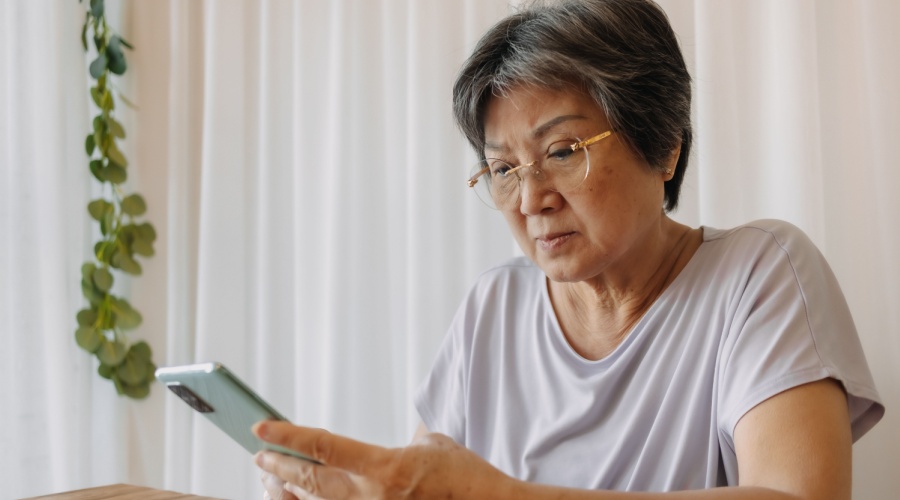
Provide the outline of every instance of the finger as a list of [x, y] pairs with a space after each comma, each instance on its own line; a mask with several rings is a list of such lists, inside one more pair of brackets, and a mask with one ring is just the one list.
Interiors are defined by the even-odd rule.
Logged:
[[285, 488], [285, 482], [273, 474], [264, 471], [261, 476], [261, 481], [266, 492], [265, 500], [298, 500], [290, 491]]
[[295, 426], [285, 421], [263, 421], [253, 425], [253, 431], [256, 436], [265, 441], [297, 451], [322, 463], [358, 474], [365, 475], [372, 464], [379, 463], [389, 452], [384, 448], [368, 444], [345, 437], [332, 434], [324, 430]]
[[256, 455], [256, 462], [259, 467], [284, 481], [284, 489], [302, 500], [309, 498], [348, 498], [355, 489], [353, 482], [348, 472], [332, 467], [314, 464], [304, 460], [274, 452], [261, 452]]
[[297, 486], [290, 483], [286, 483], [285, 486], [286, 490], [286, 494], [290, 494], [295, 495], [298, 500], [326, 500], [322, 497], [320, 497], [310, 493]]

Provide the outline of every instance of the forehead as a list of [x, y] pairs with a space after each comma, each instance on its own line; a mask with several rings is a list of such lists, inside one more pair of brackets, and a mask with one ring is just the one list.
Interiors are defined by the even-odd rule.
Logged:
[[484, 119], [485, 149], [511, 149], [528, 142], [539, 141], [546, 136], [561, 132], [574, 132], [603, 127], [607, 124], [606, 116], [589, 95], [574, 88], [558, 89], [530, 86], [517, 86], [501, 95], [495, 95], [490, 98], [485, 108]]

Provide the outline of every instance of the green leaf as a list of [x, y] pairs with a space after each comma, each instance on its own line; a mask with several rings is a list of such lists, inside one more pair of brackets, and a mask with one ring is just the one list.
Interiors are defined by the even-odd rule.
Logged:
[[102, 160], [92, 160], [89, 165], [90, 171], [98, 181], [102, 182], [106, 182], [105, 174], [103, 166]]
[[157, 237], [154, 227], [149, 223], [143, 223], [137, 226], [137, 231], [140, 239], [151, 242], [155, 241]]
[[96, 322], [98, 317], [97, 310], [92, 308], [93, 309], [83, 309], [78, 312], [76, 316], [79, 326], [84, 327], [92, 327]]
[[101, 333], [92, 327], [88, 327], [82, 326], [76, 330], [75, 336], [77, 344], [83, 349], [92, 353], [97, 351], [104, 339]]
[[[92, 123], [92, 127], [96, 136], [102, 137], [106, 132], [106, 122], [104, 119], [102, 114], [99, 114], [93, 118]], [[95, 137], [96, 142], [97, 137]]]
[[123, 330], [129, 330], [138, 327], [142, 322], [142, 317], [139, 312], [133, 309], [131, 309], [124, 313], [117, 314], [117, 326]]
[[131, 247], [134, 253], [146, 257], [152, 257], [155, 253], [151, 243], [143, 239], [137, 239], [132, 243]]
[[122, 139], [126, 137], [124, 129], [120, 123], [110, 116], [107, 120], [107, 123], [110, 134], [116, 137]]
[[92, 99], [95, 105], [102, 108], [102, 98], [103, 94], [98, 87], [91, 87], [90, 92]]
[[113, 73], [117, 75], [122, 75], [127, 69], [127, 64], [125, 60], [124, 55], [118, 54], [114, 57], [110, 58], [109, 63], [109, 70]]
[[138, 358], [129, 352], [122, 363], [117, 368], [116, 372], [119, 378], [127, 385], [138, 385], [144, 382], [147, 375], [148, 363], [146, 359]]
[[133, 355], [149, 362], [152, 356], [152, 350], [149, 344], [144, 341], [140, 341], [132, 346], [130, 350]]
[[100, 53], [96, 59], [90, 64], [89, 69], [90, 74], [93, 78], [97, 79], [101, 77], [107, 68], [108, 61], [104, 53]]
[[122, 299], [118, 299], [115, 304], [114, 309], [117, 319], [117, 323], [118, 327], [124, 330], [129, 330], [138, 327], [142, 322], [142, 316], [137, 310], [133, 309], [129, 303]]
[[111, 375], [111, 379], [113, 382], [119, 395], [125, 395], [125, 387], [122, 381], [118, 377], [115, 371]]
[[115, 216], [112, 210], [109, 210], [104, 216], [101, 222], [101, 228], [104, 236], [110, 232], [115, 231]]
[[95, 270], [92, 277], [94, 283], [99, 290], [103, 292], [109, 292], [113, 284], [113, 275], [105, 268], [99, 268]]
[[136, 227], [133, 223], [131, 224], [126, 224], [121, 226], [118, 234], [118, 238], [122, 244], [131, 249], [132, 244], [138, 237]]
[[127, 178], [127, 173], [125, 169], [121, 166], [114, 163], [110, 162], [108, 166], [104, 170], [104, 175], [108, 181], [114, 184], [121, 184], [125, 182]]
[[101, 102], [100, 106], [102, 110], [108, 113], [114, 109], [115, 105], [112, 93], [108, 90], [103, 92], [101, 98]]
[[122, 45], [131, 50], [135, 50], [134, 49], [133, 45], [126, 41], [124, 38], [118, 37]]
[[[95, 256], [98, 261], [105, 263], [110, 263], [113, 253], [115, 249], [115, 244], [109, 242], [105, 241], [100, 241], [95, 244], [94, 249]], [[88, 279], [92, 279], [92, 277]]]
[[94, 141], [101, 154], [105, 154], [105, 149], [107, 146], [109, 141], [107, 135], [103, 130], [99, 132], [95, 132], [94, 137]]
[[90, 0], [91, 14], [97, 18], [103, 17], [104, 13], [104, 0]]
[[88, 50], [87, 41], [87, 32], [91, 17], [90, 12], [86, 12], [85, 21], [82, 29], [81, 36], [81, 41], [85, 52]]
[[95, 141], [94, 134], [89, 134], [85, 140], [85, 150], [89, 158], [93, 153], [96, 146]]
[[144, 214], [147, 208], [145, 200], [138, 194], [133, 194], [124, 198], [121, 203], [122, 211], [127, 214], [133, 216], [138, 216]]
[[93, 273], [96, 268], [95, 264], [91, 262], [85, 262], [81, 268], [82, 278], [86, 280], [92, 280]]
[[149, 395], [150, 391], [150, 386], [149, 381], [136, 385], [127, 385], [127, 384], [123, 386], [123, 391], [125, 395], [133, 399], [144, 399]]
[[126, 61], [120, 45], [121, 38], [115, 35], [110, 38], [106, 53], [108, 58], [108, 66], [111, 72], [117, 75], [121, 75], [126, 71], [127, 67]]
[[115, 250], [110, 251], [109, 258], [109, 263], [112, 267], [120, 269], [121, 255], [117, 248], [113, 249]]
[[88, 205], [88, 211], [92, 218], [99, 222], [105, 217], [107, 213], [112, 213], [114, 206], [104, 199], [97, 199], [92, 201]]
[[139, 385], [146, 379], [148, 364], [145, 360], [136, 358], [130, 354], [125, 357], [122, 364], [118, 365], [116, 372], [119, 378], [127, 385]]
[[109, 51], [117, 52], [121, 52], [121, 37], [118, 35], [112, 35], [109, 40], [107, 47]]
[[97, 371], [100, 376], [106, 379], [110, 379], [113, 373], [113, 367], [105, 364], [101, 363], [98, 367]]
[[114, 255], [112, 259], [112, 264], [125, 272], [134, 275], [140, 275], [142, 271], [141, 265], [128, 255], [120, 252]]
[[101, 292], [98, 291], [90, 281], [83, 279], [81, 283], [82, 292], [84, 296], [91, 304], [95, 306], [99, 306], [103, 302], [104, 296]]
[[106, 153], [111, 161], [122, 167], [127, 167], [127, 161], [122, 153], [118, 149], [114, 141], [110, 141]]
[[[117, 325], [117, 317], [110, 307], [108, 301], [104, 301], [100, 308], [101, 313], [99, 314], [100, 320], [100, 324], [96, 327], [104, 331], [111, 330], [115, 330]], [[114, 296], [110, 296], [110, 300], [114, 300]]]
[[98, 351], [96, 351], [99, 359], [102, 363], [112, 366], [118, 366], [124, 359], [127, 353], [127, 349], [123, 343], [119, 341], [110, 342], [110, 341], [104, 339], [101, 344]]

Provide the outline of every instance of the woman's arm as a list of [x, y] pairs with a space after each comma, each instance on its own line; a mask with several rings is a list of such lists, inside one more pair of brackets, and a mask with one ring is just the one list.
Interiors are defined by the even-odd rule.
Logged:
[[851, 499], [852, 444], [851, 429], [847, 397], [840, 383], [832, 379], [825, 379], [788, 390], [765, 401], [748, 412], [736, 425], [734, 436], [741, 485], [772, 488], [802, 498]]
[[851, 496], [851, 432], [846, 396], [839, 383], [830, 378], [797, 387], [776, 395], [753, 408], [739, 421], [735, 429], [735, 445], [740, 477], [738, 487], [654, 494], [602, 492], [584, 492], [532, 485], [520, 485], [518, 490], [524, 496], [542, 490], [534, 496], [519, 498], [588, 499], [611, 499], [634, 500], [665, 498], [704, 499], [734, 499], [849, 500]]
[[296, 450], [328, 465], [320, 466], [275, 453], [265, 452], [257, 455], [257, 465], [298, 488], [293, 493], [299, 498], [347, 499], [378, 498], [609, 499], [635, 500], [665, 498], [752, 499], [850, 499], [851, 438], [846, 396], [838, 383], [832, 380], [824, 380], [793, 388], [768, 399], [751, 410], [739, 421], [735, 430], [735, 444], [740, 476], [739, 487], [667, 493], [630, 493], [578, 490], [522, 482], [505, 475], [473, 453], [443, 435], [420, 433], [411, 445], [396, 450], [377, 447], [315, 429], [297, 427], [283, 422], [261, 422], [253, 429], [261, 439]]

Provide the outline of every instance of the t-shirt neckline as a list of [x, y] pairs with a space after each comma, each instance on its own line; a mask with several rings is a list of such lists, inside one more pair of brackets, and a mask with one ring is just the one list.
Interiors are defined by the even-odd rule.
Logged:
[[568, 356], [578, 363], [596, 368], [601, 368], [613, 364], [627, 349], [639, 335], [634, 335], [641, 332], [646, 321], [660, 306], [668, 297], [681, 287], [687, 276], [693, 273], [698, 261], [698, 255], [704, 251], [710, 238], [714, 237], [715, 230], [706, 226], [701, 225], [701, 244], [681, 271], [654, 301], [614, 350], [605, 357], [595, 360], [586, 358], [577, 352], [566, 338], [563, 332], [549, 293], [549, 278], [541, 272], [543, 277], [542, 290], [542, 300], [551, 319], [553, 342]]

